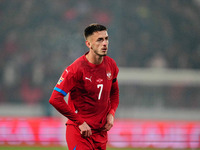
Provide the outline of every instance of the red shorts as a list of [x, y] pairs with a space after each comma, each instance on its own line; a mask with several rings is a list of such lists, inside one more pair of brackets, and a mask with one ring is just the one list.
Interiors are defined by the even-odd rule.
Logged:
[[92, 130], [92, 135], [90, 137], [86, 138], [82, 137], [80, 133], [80, 131], [78, 127], [73, 125], [67, 125], [66, 134], [66, 139], [68, 146], [69, 150], [106, 150], [107, 138], [107, 132], [105, 131], [101, 131], [97, 132]]

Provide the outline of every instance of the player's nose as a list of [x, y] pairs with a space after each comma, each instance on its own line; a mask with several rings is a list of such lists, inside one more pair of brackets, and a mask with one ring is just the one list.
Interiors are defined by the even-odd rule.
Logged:
[[104, 40], [103, 43], [104, 46], [108, 45], [108, 40]]

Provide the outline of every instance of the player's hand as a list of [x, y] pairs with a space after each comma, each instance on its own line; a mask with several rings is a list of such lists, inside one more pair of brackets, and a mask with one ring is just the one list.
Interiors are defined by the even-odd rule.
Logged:
[[92, 135], [92, 133], [91, 129], [87, 123], [85, 121], [83, 124], [79, 125], [80, 132], [83, 137], [88, 137]]
[[106, 128], [102, 131], [108, 131], [113, 127], [114, 121], [114, 116], [112, 114], [108, 114], [107, 117], [107, 121], [104, 128]]

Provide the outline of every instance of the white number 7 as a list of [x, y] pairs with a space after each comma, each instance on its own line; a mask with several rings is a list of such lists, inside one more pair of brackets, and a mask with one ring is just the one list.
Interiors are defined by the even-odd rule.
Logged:
[[103, 88], [103, 84], [99, 84], [98, 83], [97, 88], [101, 88], [100, 89], [98, 97], [98, 100], [100, 100]]

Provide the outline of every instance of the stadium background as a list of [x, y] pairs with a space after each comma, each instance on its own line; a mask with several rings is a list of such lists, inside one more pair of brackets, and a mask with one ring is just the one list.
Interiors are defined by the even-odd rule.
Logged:
[[[161, 147], [159, 143], [165, 147], [180, 148], [196, 148], [200, 147], [200, 0], [151, 0], [147, 1], [135, 0], [104, 0], [100, 1], [94, 0], [84, 0], [80, 1], [76, 0], [45, 0], [41, 1], [37, 0], [0, 0], [0, 6], [0, 119], [0, 146], [32, 145], [37, 144], [42, 145], [42, 141], [46, 140], [46, 146], [62, 145], [65, 143], [63, 135], [65, 118], [63, 118], [49, 105], [48, 101], [54, 86], [65, 67], [87, 51], [82, 34], [86, 25], [96, 22], [106, 25], [110, 36], [109, 55], [114, 58], [120, 68], [119, 81], [120, 85], [120, 104], [116, 116], [116, 126], [110, 133], [111, 147]], [[31, 138], [31, 134], [37, 134], [46, 135], [42, 138]], [[35, 125], [40, 123], [43, 127], [39, 126]], [[61, 129], [58, 132], [56, 127]]]

